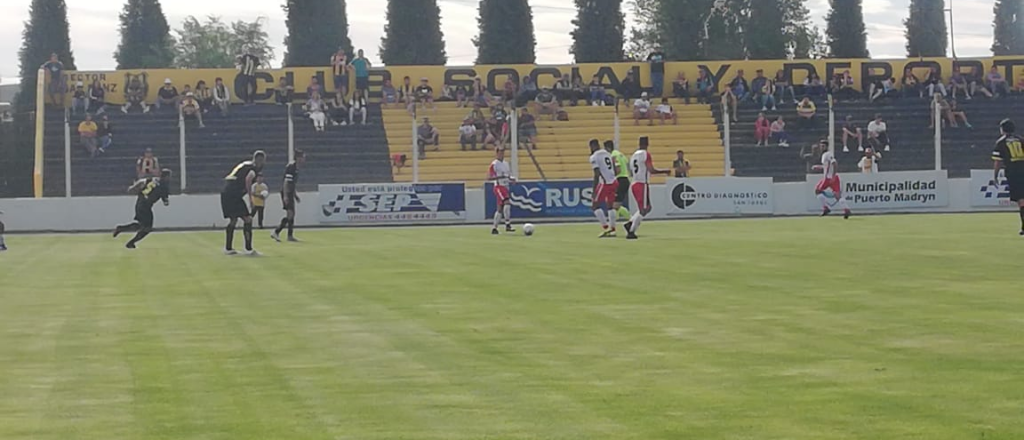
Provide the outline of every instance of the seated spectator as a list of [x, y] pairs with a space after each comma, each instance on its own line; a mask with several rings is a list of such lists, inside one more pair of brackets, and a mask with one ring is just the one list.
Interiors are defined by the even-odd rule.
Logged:
[[517, 102], [524, 105], [529, 102], [534, 100], [539, 92], [539, 87], [531, 76], [527, 75], [523, 77]]
[[514, 80], [513, 76], [509, 75], [504, 85], [501, 97], [503, 101], [508, 102], [514, 102], [518, 93], [518, 84]]
[[357, 116], [361, 121], [361, 125], [366, 125], [368, 113], [367, 106], [367, 100], [363, 94], [363, 90], [358, 88], [354, 90], [352, 97], [349, 101], [348, 105], [349, 111], [349, 125], [355, 125]]
[[934, 96], [935, 93], [939, 93], [944, 97], [948, 94], [943, 83], [941, 75], [936, 67], [933, 67], [929, 72], [925, 80], [923, 85], [929, 96]]
[[78, 129], [81, 145], [90, 155], [90, 157], [95, 157], [98, 151], [97, 138], [98, 126], [93, 120], [92, 115], [87, 113], [84, 120], [79, 124]]
[[772, 142], [774, 142], [781, 147], [789, 147], [788, 139], [788, 135], [786, 131], [786, 123], [783, 116], [779, 115], [775, 121], [771, 125], [770, 129], [772, 138]]
[[997, 66], [993, 66], [987, 75], [985, 81], [990, 91], [998, 97], [1009, 94], [1009, 87], [1007, 82], [1000, 72]]
[[151, 177], [160, 177], [161, 169], [158, 158], [154, 156], [154, 154], [151, 148], [146, 148], [143, 155], [136, 160], [136, 174], [138, 179], [143, 179]]
[[496, 147], [504, 148], [504, 142], [502, 138], [502, 131], [504, 123], [493, 117], [487, 120], [481, 136], [484, 144], [492, 145]]
[[1023, 76], [1019, 78], [1017, 83], [1015, 89], [1016, 94], [1024, 94], [1024, 76]]
[[966, 78], [958, 70], [953, 73], [950, 80], [949, 89], [953, 100], [957, 99], [958, 92], [962, 92], [968, 100], [972, 99], [970, 92], [968, 83]]
[[737, 73], [733, 80], [730, 81], [729, 86], [729, 91], [733, 94], [736, 101], [738, 102], [742, 102], [750, 98], [751, 94], [751, 88], [744, 76], [744, 70], [740, 69]]
[[683, 150], [677, 150], [677, 156], [673, 163], [674, 178], [684, 178], [688, 177], [689, 171], [691, 170], [691, 166], [688, 160], [685, 159], [685, 154]]
[[188, 94], [193, 92], [192, 89], [190, 85], [186, 84], [182, 90], [179, 97], [179, 101], [184, 98]]
[[771, 133], [771, 124], [763, 112], [760, 112], [754, 124], [755, 130], [755, 139], [757, 143], [756, 146], [767, 146], [768, 144]]
[[825, 96], [827, 91], [825, 85], [817, 73], [810, 73], [804, 82], [804, 89], [805, 96], [814, 97], [821, 97]]
[[105, 108], [106, 104], [105, 99], [105, 94], [106, 90], [98, 79], [95, 79], [90, 86], [88, 92], [89, 103], [86, 112], [96, 109], [95, 114], [97, 115], [101, 115], [105, 113]]
[[870, 85], [869, 94], [869, 101], [872, 102], [879, 99], [894, 97], [896, 95], [895, 82], [895, 78], [888, 78], [883, 80], [874, 82]]
[[552, 121], [556, 120], [558, 114], [561, 110], [559, 103], [553, 92], [548, 88], [544, 88], [536, 95], [535, 104], [539, 115], [550, 115]]
[[144, 114], [150, 112], [150, 107], [146, 104], [145, 100], [148, 93], [148, 86], [140, 81], [140, 80], [137, 76], [133, 76], [125, 88], [125, 104], [121, 109], [124, 114], [128, 114], [131, 108], [138, 105], [142, 110]]
[[492, 97], [487, 88], [482, 83], [481, 77], [475, 77], [470, 92], [470, 96], [475, 104], [481, 107], [489, 107]]
[[637, 80], [634, 76], [632, 71], [629, 71], [624, 79], [620, 83], [620, 85], [617, 91], [619, 98], [624, 102], [627, 107], [629, 107], [631, 100], [639, 98], [641, 95], [641, 87]]
[[277, 85], [275, 89], [275, 101], [277, 105], [289, 105], [293, 100], [294, 88], [288, 81], [286, 77], [280, 77]]
[[776, 86], [773, 79], [766, 78], [761, 86], [759, 90], [760, 102], [762, 105], [762, 111], [766, 111], [770, 108], [773, 112], [777, 110], [775, 94], [776, 92]]
[[572, 105], [575, 106], [578, 104], [578, 100], [582, 100], [586, 101], [588, 94], [588, 86], [584, 83], [583, 79], [580, 75], [576, 74], [573, 78], [572, 83], [573, 97], [573, 101]]
[[222, 78], [216, 78], [214, 87], [213, 88], [213, 99], [215, 108], [219, 109], [222, 115], [227, 115], [230, 107], [231, 97], [230, 90], [224, 83]]
[[678, 119], [677, 114], [674, 109], [670, 104], [668, 98], [662, 98], [661, 103], [657, 106], [656, 111], [657, 115], [661, 122], [661, 125], [665, 125], [665, 121], [670, 118], [673, 122], [673, 125], [678, 125]]
[[407, 109], [412, 113], [414, 109], [415, 99], [414, 87], [411, 83], [411, 79], [408, 75], [403, 78], [403, 83], [397, 90], [399, 101], [405, 105]]
[[855, 138], [858, 142], [858, 151], [863, 151], [863, 134], [862, 130], [854, 121], [852, 115], [847, 115], [844, 122], [843, 126], [841, 127], [842, 137], [843, 152], [849, 152], [848, 143], [848, 138]]
[[876, 151], [881, 147], [883, 147], [885, 151], [890, 151], [890, 140], [887, 131], [887, 125], [883, 119], [881, 114], [876, 114], [874, 120], [868, 124], [867, 129], [869, 142]]
[[881, 158], [881, 154], [876, 152], [870, 147], [865, 150], [862, 157], [858, 163], [858, 167], [863, 174], [873, 174], [878, 173], [878, 162]]
[[417, 142], [419, 149], [420, 159], [425, 158], [426, 147], [428, 144], [433, 146], [433, 151], [440, 151], [439, 132], [435, 127], [430, 124], [430, 118], [423, 118], [423, 123], [417, 128]]
[[959, 107], [956, 99], [952, 99], [944, 109], [944, 117], [950, 126], [954, 128], [959, 128], [958, 120], [962, 121], [967, 128], [972, 129], [973, 127], [969, 122], [965, 111]]
[[109, 121], [108, 115], [103, 114], [97, 129], [97, 136], [99, 143], [99, 153], [106, 153], [106, 151], [112, 144], [113, 128]]
[[429, 84], [429, 80], [425, 77], [421, 78], [419, 85], [414, 90], [416, 102], [422, 105], [425, 110], [428, 104], [429, 104], [433, 110], [436, 110], [436, 104], [434, 103], [433, 90]]
[[322, 96], [320, 97], [324, 96], [325, 91], [321, 84], [316, 76], [312, 76], [310, 80], [310, 84], [306, 90], [307, 99], [311, 98], [315, 94]]
[[764, 91], [763, 92], [764, 86], [768, 80], [764, 75], [763, 69], [756, 69], [755, 78], [750, 83], [750, 97], [753, 102], [758, 103], [762, 102]]
[[901, 79], [901, 94], [904, 99], [909, 98], [916, 97], [920, 98], [923, 97], [923, 90], [921, 86], [920, 81], [913, 72], [911, 68], [907, 67], [904, 71], [903, 77]]
[[398, 91], [397, 90], [392, 83], [390, 78], [386, 78], [381, 89], [381, 103], [383, 108], [387, 108], [399, 105]]
[[715, 92], [715, 86], [713, 81], [705, 69], [700, 69], [698, 78], [696, 83], [697, 95], [699, 104], [706, 104], [710, 103], [711, 99]]
[[639, 125], [639, 119], [647, 119], [649, 127], [653, 125], [653, 119], [651, 113], [651, 104], [648, 98], [647, 92], [643, 92], [640, 97], [635, 102], [633, 106], [633, 113], [635, 125]]
[[156, 107], [159, 111], [164, 106], [169, 106], [176, 109], [178, 106], [180, 95], [176, 87], [174, 87], [170, 78], [164, 79], [164, 86], [158, 91], [158, 95], [156, 103]]
[[846, 70], [841, 74], [837, 75], [834, 79], [832, 92], [835, 98], [839, 99], [850, 100], [855, 99], [860, 95], [854, 87], [854, 79], [850, 71], [851, 70]]
[[179, 107], [179, 114], [182, 120], [195, 119], [198, 121], [200, 128], [205, 128], [201, 108], [199, 103], [195, 98], [193, 93], [190, 91], [185, 93], [184, 97], [180, 100]]
[[481, 134], [484, 132], [487, 119], [482, 110], [482, 106], [478, 103], [474, 103], [474, 107], [472, 111], [464, 118], [471, 121], [477, 129], [477, 132]]
[[553, 92], [561, 107], [563, 106], [565, 101], [571, 101], [573, 98], [572, 87], [572, 83], [568, 75], [564, 75], [559, 72], [556, 76], [556, 80], [553, 88]]
[[604, 106], [606, 103], [606, 88], [601, 84], [597, 75], [594, 75], [588, 87], [588, 93], [589, 95], [588, 104], [594, 106]]
[[776, 89], [778, 93], [778, 100], [781, 105], [786, 103], [785, 97], [787, 92], [787, 90], [794, 104], [798, 101], [795, 96], [795, 89], [790, 79], [786, 77], [784, 70], [778, 70], [774, 79]]
[[72, 115], [76, 115], [79, 109], [84, 113], [88, 113], [89, 102], [87, 90], [86, 92], [83, 82], [79, 81], [75, 84], [74, 90], [72, 92]]
[[459, 129], [461, 149], [463, 151], [467, 151], [467, 145], [470, 145], [472, 150], [476, 152], [477, 148], [478, 136], [476, 127], [471, 119], [467, 118], [463, 122]]
[[805, 162], [805, 173], [810, 174], [816, 167], [820, 167], [821, 157], [824, 152], [829, 150], [829, 146], [828, 139], [820, 139], [817, 143], [807, 146], [801, 147], [800, 156]]
[[213, 106], [213, 97], [212, 92], [203, 79], [197, 82], [194, 95], [203, 113], [208, 113], [209, 109]]
[[330, 119], [332, 126], [347, 126], [352, 115], [349, 111], [348, 103], [345, 99], [344, 91], [340, 89], [337, 89], [334, 97], [327, 102], [329, 110]]
[[816, 105], [806, 95], [797, 106], [797, 112], [800, 123], [799, 125], [801, 129], [812, 128], [816, 126]]
[[528, 149], [535, 150], [536, 148], [536, 138], [538, 134], [535, 117], [529, 112], [528, 108], [524, 107], [521, 112], [518, 118], [519, 137], [518, 141], [520, 145], [525, 145]]
[[324, 132], [327, 118], [325, 113], [329, 110], [325, 101], [321, 98], [321, 94], [318, 92], [314, 92], [304, 105], [304, 109], [313, 123], [316, 132]]
[[677, 73], [677, 78], [672, 82], [673, 94], [674, 97], [684, 99], [685, 104], [690, 105], [690, 86], [687, 78], [685, 72], [681, 71]]
[[968, 84], [968, 88], [969, 96], [974, 96], [981, 94], [989, 98], [993, 98], [992, 92], [988, 90], [981, 72], [979, 68], [973, 68], [964, 76]]

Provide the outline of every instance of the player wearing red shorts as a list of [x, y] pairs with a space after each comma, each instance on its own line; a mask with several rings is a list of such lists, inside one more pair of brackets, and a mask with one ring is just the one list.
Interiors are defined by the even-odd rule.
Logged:
[[848, 219], [851, 214], [850, 208], [845, 198], [842, 194], [841, 181], [837, 171], [838, 164], [832, 152], [825, 152], [822, 157], [820, 166], [814, 168], [823, 170], [823, 177], [816, 186], [815, 193], [820, 202], [822, 203], [823, 209], [821, 216], [826, 216], [830, 214], [833, 206], [838, 206], [844, 210], [844, 219]]
[[494, 182], [494, 195], [497, 203], [497, 207], [494, 217], [492, 235], [499, 235], [498, 225], [503, 217], [504, 219], [506, 232], [516, 232], [511, 225], [510, 184], [514, 182], [509, 165], [504, 160], [504, 150], [500, 147], [495, 149], [495, 159], [490, 165], [488, 173], [488, 181]]
[[636, 211], [625, 226], [627, 233], [627, 239], [634, 240], [638, 238], [636, 234], [643, 219], [651, 211], [650, 192], [650, 186], [651, 174], [662, 174], [669, 175], [671, 170], [661, 170], [654, 167], [651, 154], [647, 151], [649, 146], [649, 138], [645, 136], [639, 139], [638, 149], [632, 156], [629, 162], [630, 172], [634, 178], [630, 189], [635, 201]]
[[592, 198], [592, 208], [602, 227], [600, 238], [611, 238], [616, 236], [616, 213], [614, 209], [617, 186], [616, 176], [618, 166], [613, 159], [611, 154], [601, 148], [601, 144], [596, 138], [590, 141], [591, 156], [589, 160], [594, 172], [594, 188]]

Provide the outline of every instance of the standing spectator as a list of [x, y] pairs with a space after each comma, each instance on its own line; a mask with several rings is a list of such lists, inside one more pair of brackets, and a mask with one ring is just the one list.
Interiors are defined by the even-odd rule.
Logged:
[[630, 105], [630, 100], [638, 98], [641, 96], [641, 89], [639, 84], [634, 76], [631, 70], [620, 83], [619, 91], [617, 90], [620, 99], [624, 101], [627, 107]]
[[765, 77], [762, 69], [756, 69], [755, 77], [750, 84], [750, 97], [753, 102], [758, 103], [762, 101], [764, 93], [763, 89], [768, 79]]
[[690, 105], [690, 89], [689, 82], [684, 71], [679, 71], [677, 77], [673, 82], [673, 95], [677, 98], [683, 98], [686, 105]]
[[915, 97], [919, 98], [923, 97], [923, 89], [921, 88], [920, 81], [916, 75], [915, 75], [910, 67], [907, 67], [904, 71], [903, 77], [901, 79], [901, 84], [902, 88], [901, 92], [903, 99]]
[[97, 136], [99, 143], [99, 153], [105, 153], [107, 149], [112, 145], [113, 129], [109, 121], [108, 115], [103, 114], [102, 119], [98, 125], [97, 132]]
[[771, 124], [763, 112], [760, 112], [754, 124], [755, 128], [755, 139], [757, 143], [757, 146], [768, 146], [771, 133]]
[[696, 84], [699, 104], [706, 104], [710, 103], [711, 98], [715, 92], [715, 86], [711, 78], [704, 68], [700, 69], [698, 78]]
[[322, 100], [320, 92], [314, 92], [306, 103], [304, 107], [313, 123], [316, 132], [324, 132], [325, 130], [327, 104]]
[[231, 96], [229, 88], [224, 83], [222, 78], [216, 78], [213, 90], [213, 97], [215, 106], [219, 109], [222, 115], [227, 115], [230, 107]]
[[195, 98], [193, 92], [186, 92], [184, 97], [180, 100], [179, 109], [179, 114], [183, 120], [194, 119], [198, 121], [200, 128], [205, 128], [201, 108], [198, 102]]
[[817, 73], [810, 73], [804, 81], [804, 93], [806, 97], [823, 97], [826, 93], [826, 88], [820, 77]]
[[49, 75], [48, 92], [51, 102], [54, 107], [63, 107], [65, 88], [65, 81], [63, 76], [64, 66], [60, 60], [57, 53], [52, 53], [48, 62], [44, 63], [40, 68], [46, 71], [47, 75]]
[[776, 86], [773, 79], [766, 79], [760, 89], [760, 93], [762, 106], [762, 111], [767, 111], [770, 104], [770, 108], [773, 112], [777, 110], [775, 94], [776, 92]]
[[517, 104], [525, 105], [527, 103], [534, 100], [539, 92], [538, 86], [532, 77], [528, 75], [523, 77], [520, 92], [517, 98], [518, 99]]
[[177, 109], [180, 96], [177, 88], [173, 86], [171, 78], [164, 79], [164, 85], [158, 92], [158, 96], [156, 104], [157, 111], [158, 110], [165, 106], [169, 106], [172, 108]]
[[348, 76], [350, 67], [347, 53], [345, 52], [344, 48], [339, 47], [337, 51], [331, 57], [330, 64], [331, 62], [335, 91], [341, 91], [343, 97], [348, 95], [349, 76]]
[[291, 103], [293, 99], [294, 87], [288, 82], [287, 77], [280, 77], [276, 88], [275, 89], [275, 101], [277, 105], [287, 105]]
[[536, 139], [538, 132], [536, 125], [536, 120], [525, 106], [522, 110], [518, 119], [519, 137], [518, 143], [521, 145], [525, 144], [528, 149], [535, 150], [536, 148]]
[[938, 92], [944, 97], [948, 94], [943, 83], [941, 75], [937, 67], [932, 67], [925, 80], [924, 85], [929, 96], [934, 96], [934, 94]]
[[72, 115], [76, 115], [78, 110], [81, 109], [83, 113], [88, 113], [89, 105], [88, 95], [84, 87], [83, 82], [79, 81], [75, 85], [75, 87], [72, 93]]
[[92, 109], [96, 109], [95, 114], [100, 115], [105, 114], [106, 110], [105, 93], [106, 91], [99, 79], [94, 79], [89, 88], [88, 94], [89, 102], [87, 112], [92, 111]]
[[328, 106], [330, 107], [329, 112], [332, 127], [333, 126], [348, 126], [351, 115], [349, 112], [349, 107], [341, 90], [336, 90], [334, 97], [327, 102]]
[[211, 89], [209, 88], [204, 80], [198, 80], [194, 93], [195, 97], [199, 104], [200, 108], [205, 115], [209, 110], [213, 105], [213, 97]]
[[589, 99], [589, 104], [593, 106], [604, 106], [606, 103], [606, 92], [605, 87], [601, 84], [597, 75], [594, 75], [588, 87]]
[[874, 82], [870, 85], [869, 94], [869, 101], [873, 102], [878, 99], [891, 97], [896, 94], [895, 85], [895, 78], [887, 78], [883, 80]]
[[842, 136], [843, 152], [849, 152], [848, 143], [848, 138], [855, 138], [858, 142], [858, 151], [864, 151], [863, 144], [863, 133], [861, 129], [854, 121], [852, 115], [847, 115], [843, 125], [841, 128]]
[[124, 88], [125, 92], [125, 104], [121, 109], [123, 114], [128, 114], [129, 110], [134, 106], [139, 106], [142, 110], [144, 114], [149, 113], [150, 107], [146, 104], [145, 100], [148, 93], [148, 85], [143, 83], [137, 76], [131, 78], [127, 86]]
[[878, 173], [878, 160], [881, 159], [881, 154], [876, 152], [869, 146], [864, 152], [863, 156], [858, 163], [858, 167], [863, 174], [873, 174]]
[[678, 118], [677, 114], [674, 109], [670, 104], [668, 98], [662, 98], [661, 103], [657, 106], [656, 111], [661, 122], [661, 125], [665, 125], [666, 119], [670, 119], [673, 121], [673, 125], [678, 125]]
[[252, 54], [247, 53], [242, 55], [238, 59], [238, 66], [239, 76], [242, 82], [243, 90], [243, 96], [241, 97], [245, 104], [250, 106], [255, 104], [257, 89], [257, 81], [256, 74], [261, 62], [260, 58]]
[[386, 78], [382, 86], [381, 93], [382, 97], [381, 102], [383, 107], [386, 108], [399, 104], [398, 90], [394, 87], [390, 78]]
[[136, 174], [138, 179], [143, 179], [151, 177], [157, 177], [161, 174], [161, 169], [158, 158], [154, 156], [154, 154], [151, 148], [146, 148], [143, 155], [136, 160]]
[[423, 118], [423, 123], [417, 128], [417, 140], [421, 160], [425, 158], [426, 145], [431, 145], [434, 147], [432, 151], [440, 151], [439, 134], [437, 129], [430, 124], [430, 118]]
[[881, 114], [876, 114], [874, 120], [868, 124], [867, 128], [869, 140], [876, 150], [880, 147], [884, 147], [884, 151], [890, 151], [890, 140], [887, 131], [887, 125], [883, 119]]
[[307, 99], [312, 97], [315, 94], [320, 94], [322, 97], [325, 92], [317, 77], [313, 76], [310, 80], [310, 84], [306, 90]]
[[550, 89], [545, 88], [535, 97], [535, 104], [539, 115], [550, 115], [552, 121], [555, 121], [561, 109], [557, 99]]
[[433, 90], [429, 83], [428, 78], [422, 77], [419, 84], [414, 91], [417, 102], [423, 105], [425, 110], [428, 104], [429, 104], [433, 110], [436, 110], [436, 106], [434, 102], [433, 94]]
[[770, 129], [771, 131], [772, 141], [781, 147], [789, 147], [788, 139], [788, 135], [786, 131], [786, 123], [783, 116], [779, 115], [775, 121], [771, 125]]
[[673, 162], [674, 178], [686, 178], [691, 170], [691, 166], [689, 161], [685, 159], [685, 154], [683, 150], [677, 150], [677, 157]]
[[477, 151], [477, 144], [478, 140], [477, 129], [472, 120], [466, 117], [459, 129], [461, 149], [463, 151], [467, 151], [467, 145], [471, 146], [472, 151]]
[[781, 105], [786, 103], [785, 97], [787, 90], [794, 104], [798, 101], [795, 96], [795, 89], [791, 81], [785, 74], [784, 70], [778, 70], [774, 79], [776, 89], [778, 93], [778, 100]]
[[264, 177], [262, 173], [258, 173], [255, 177], [255, 181], [252, 188], [252, 211], [251, 215], [258, 223], [259, 229], [264, 229], [264, 220], [266, 200], [264, 197], [264, 193], [269, 193], [268, 185], [264, 182]]
[[972, 99], [969, 89], [968, 83], [966, 79], [959, 70], [956, 70], [951, 77], [949, 88], [953, 100], [957, 99], [958, 92], [962, 92], [968, 100]]
[[986, 82], [991, 92], [997, 97], [1003, 96], [1009, 94], [1009, 88], [1007, 82], [1000, 72], [997, 66], [993, 66], [986, 77]]
[[356, 122], [356, 115], [361, 118], [361, 125], [367, 125], [367, 101], [363, 94], [363, 90], [357, 88], [354, 92], [352, 97], [349, 102], [349, 121], [350, 125], [354, 125]]
[[356, 87], [355, 85], [356, 90], [361, 90], [365, 94], [369, 88], [369, 70], [372, 66], [368, 59], [365, 59], [364, 52], [361, 48], [357, 53], [357, 55], [350, 63], [350, 69], [354, 72]]
[[641, 96], [634, 102], [633, 109], [634, 121], [635, 125], [639, 125], [639, 119], [648, 119], [648, 126], [653, 126], [653, 119], [651, 113], [651, 102], [649, 101], [647, 92], [642, 92]]
[[98, 125], [93, 120], [92, 115], [87, 113], [84, 120], [78, 125], [78, 131], [82, 147], [89, 153], [91, 157], [95, 157], [98, 149], [97, 142]]
[[799, 128], [803, 129], [814, 128], [816, 125], [816, 105], [806, 95], [797, 106], [797, 113], [800, 119]]
[[652, 87], [653, 96], [662, 98], [663, 94], [665, 67], [665, 55], [660, 47], [656, 47], [653, 52], [648, 55], [647, 60], [650, 64], [650, 76]]

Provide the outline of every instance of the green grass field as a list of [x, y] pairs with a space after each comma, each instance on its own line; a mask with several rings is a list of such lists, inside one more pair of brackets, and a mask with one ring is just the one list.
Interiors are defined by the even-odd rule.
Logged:
[[256, 241], [265, 258], [224, 257], [221, 233], [156, 233], [133, 252], [105, 235], [9, 236], [11, 251], [0, 256], [0, 439], [76, 440], [191, 439], [271, 440], [686, 439], [814, 440], [833, 439], [1024, 439], [1024, 293], [1021, 273], [1024, 239], [1018, 239], [1016, 214], [746, 220], [646, 223], [639, 242], [598, 240], [596, 225], [540, 225], [536, 237], [490, 237], [488, 227], [369, 229], [299, 231], [306, 243], [278, 245], [259, 232]]

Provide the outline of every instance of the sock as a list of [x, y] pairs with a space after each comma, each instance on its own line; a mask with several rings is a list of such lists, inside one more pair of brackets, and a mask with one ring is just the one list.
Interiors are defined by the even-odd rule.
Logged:
[[844, 210], [845, 211], [850, 211], [850, 208], [845, 197], [841, 197], [837, 199], [837, 206]]
[[281, 221], [280, 225], [275, 229], [275, 234], [280, 234], [288, 225], [289, 221], [287, 217], [284, 217]]
[[225, 250], [233, 250], [233, 242], [234, 234], [236, 227], [235, 223], [233, 222], [227, 226], [226, 231], [226, 239]]
[[144, 239], [151, 231], [152, 230], [144, 228], [140, 230], [139, 230], [134, 238], [130, 240], [128, 244], [134, 245]]
[[287, 228], [288, 230], [288, 237], [292, 238], [294, 235], [294, 219], [289, 219]]
[[606, 215], [604, 210], [600, 209], [595, 209], [594, 213], [603, 228], [607, 228], [607, 220]]
[[625, 219], [630, 217], [630, 215], [628, 211], [625, 207], [619, 207], [618, 210], [618, 216], [621, 218]]
[[121, 232], [131, 232], [138, 231], [142, 226], [137, 222], [127, 224], [123, 225], [119, 225], [115, 228]]
[[506, 227], [511, 225], [511, 206], [510, 204], [506, 204], [503, 208], [503, 215], [505, 222]]
[[616, 228], [616, 226], [617, 214], [615, 210], [608, 210], [607, 212], [607, 216], [609, 227], [613, 232]]
[[245, 247], [246, 251], [252, 251], [253, 249], [252, 245], [253, 237], [252, 223], [245, 223], [243, 226], [243, 231], [245, 243]]
[[829, 203], [827, 197], [823, 194], [817, 194], [817, 197], [821, 204], [822, 204], [823, 208], [828, 209], [829, 205]]
[[501, 210], [496, 210], [493, 220], [493, 229], [497, 229], [501, 219], [502, 213], [501, 215]]
[[[1024, 231], [1024, 207], [1020, 207], [1020, 214], [1022, 226], [1022, 231]], [[4, 244], [3, 243], [3, 239], [1, 235], [0, 237], [0, 245]]]
[[635, 213], [631, 219], [632, 227], [631, 231], [634, 235], [638, 230], [641, 223], [642, 223], [643, 217], [638, 211], [637, 213]]

